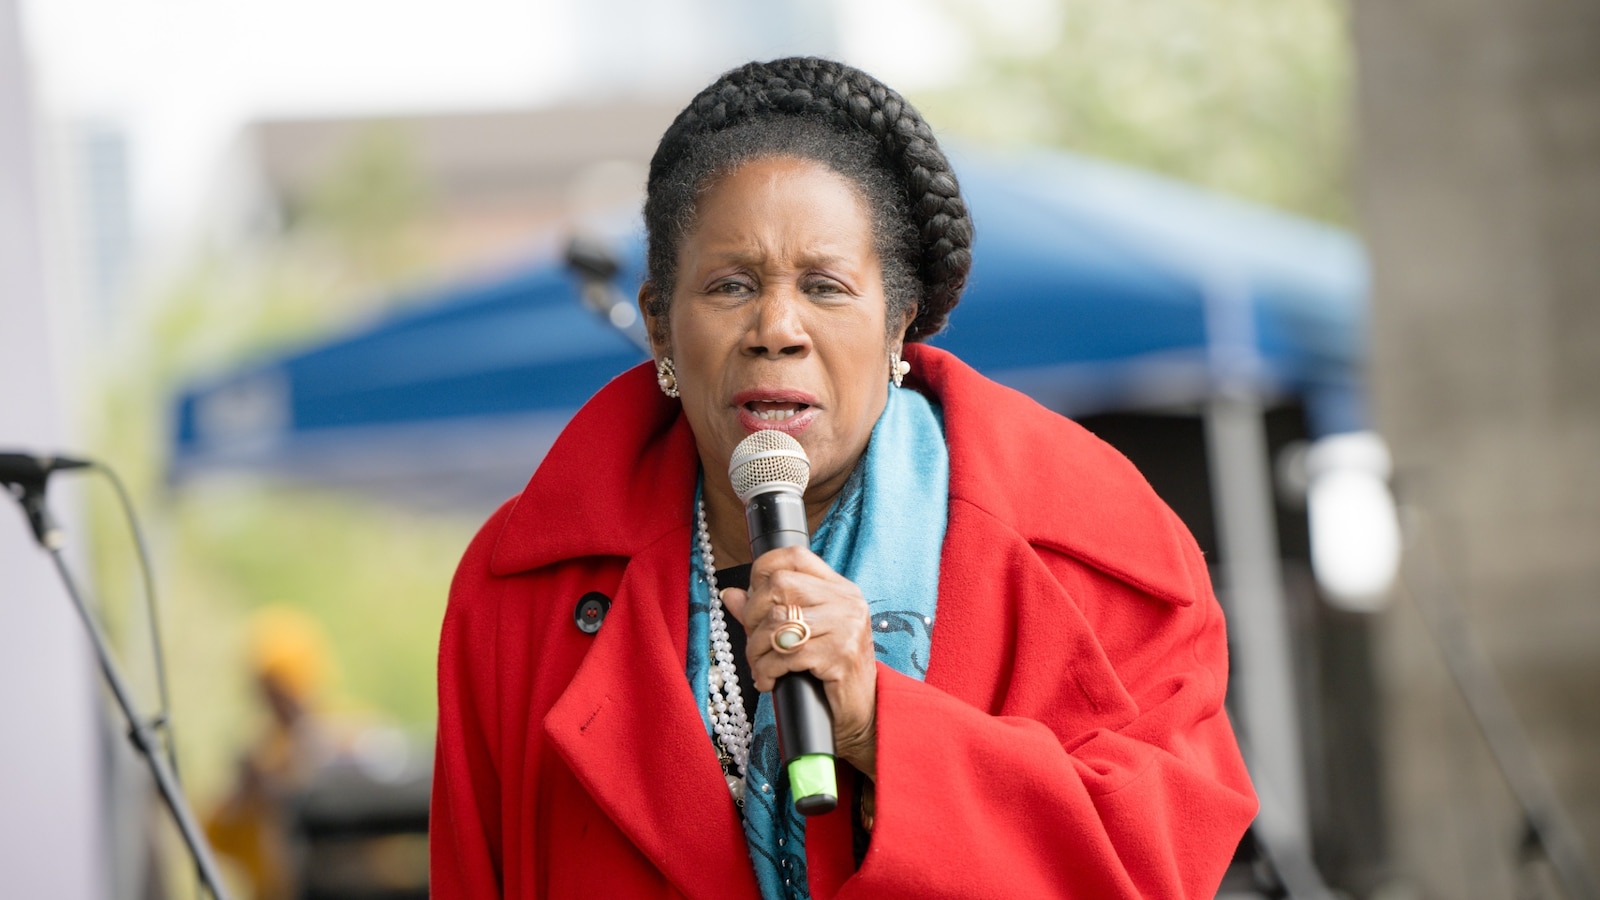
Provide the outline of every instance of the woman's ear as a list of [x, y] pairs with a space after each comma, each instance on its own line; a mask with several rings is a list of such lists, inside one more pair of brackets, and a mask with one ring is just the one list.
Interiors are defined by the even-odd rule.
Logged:
[[890, 345], [898, 352], [903, 346], [905, 339], [905, 335], [910, 326], [915, 320], [919, 308], [917, 304], [911, 303], [903, 310], [900, 321], [891, 328]]
[[637, 302], [651, 346], [653, 356], [657, 359], [670, 356], [670, 344], [666, 312], [663, 306], [657, 302], [656, 286], [647, 281], [640, 286]]

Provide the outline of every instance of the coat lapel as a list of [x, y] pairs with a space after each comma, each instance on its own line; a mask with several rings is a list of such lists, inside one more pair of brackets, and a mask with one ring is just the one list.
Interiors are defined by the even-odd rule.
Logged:
[[626, 570], [611, 609], [587, 656], [542, 723], [550, 741], [606, 814], [685, 896], [712, 898], [760, 897], [740, 824], [685, 675], [685, 645], [687, 640], [689, 532], [687, 521], [682, 529], [671, 531], [635, 556]]
[[629, 560], [605, 619], [585, 657], [541, 722], [548, 740], [601, 809], [679, 891], [688, 897], [760, 898], [741, 827], [686, 677], [690, 524], [698, 460], [691, 432], [678, 404], [663, 397], [655, 385], [653, 367], [645, 363], [622, 374], [583, 407], [548, 454], [508, 517], [491, 562], [491, 572], [503, 576], [585, 557], [620, 557]]
[[[950, 503], [968, 501], [1009, 527], [1029, 543], [1062, 551], [1157, 598], [1185, 607], [1197, 601], [1195, 585], [1204, 582], [1204, 573], [1191, 571], [1183, 549], [1191, 540], [1185, 527], [1158, 496], [1146, 486], [1142, 475], [1122, 454], [1070, 420], [1057, 415], [1039, 415], [1040, 405], [1024, 394], [990, 381], [947, 352], [921, 345], [907, 345], [904, 353], [913, 366], [911, 379], [930, 388], [943, 406], [950, 459]], [[1048, 488], [1034, 476], [1049, 472]], [[997, 427], [1004, 439], [996, 440]]]

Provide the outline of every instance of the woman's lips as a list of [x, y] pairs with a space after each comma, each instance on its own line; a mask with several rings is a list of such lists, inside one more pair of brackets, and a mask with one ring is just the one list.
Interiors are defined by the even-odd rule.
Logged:
[[815, 398], [800, 392], [763, 390], [742, 392], [734, 397], [734, 403], [740, 424], [748, 434], [760, 430], [779, 430], [796, 436], [814, 421], [820, 412], [815, 403]]

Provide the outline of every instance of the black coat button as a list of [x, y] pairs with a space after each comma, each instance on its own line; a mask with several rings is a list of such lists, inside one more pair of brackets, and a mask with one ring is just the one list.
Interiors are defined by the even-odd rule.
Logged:
[[586, 634], [595, 634], [600, 628], [612, 602], [610, 598], [599, 592], [588, 592], [580, 598], [574, 612], [574, 620], [578, 628]]

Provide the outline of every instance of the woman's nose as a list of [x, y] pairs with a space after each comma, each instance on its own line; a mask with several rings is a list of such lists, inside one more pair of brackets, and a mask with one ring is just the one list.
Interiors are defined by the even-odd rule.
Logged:
[[746, 338], [745, 352], [753, 356], [792, 356], [807, 354], [812, 344], [803, 317], [805, 298], [792, 285], [769, 288], [757, 301], [754, 320]]

